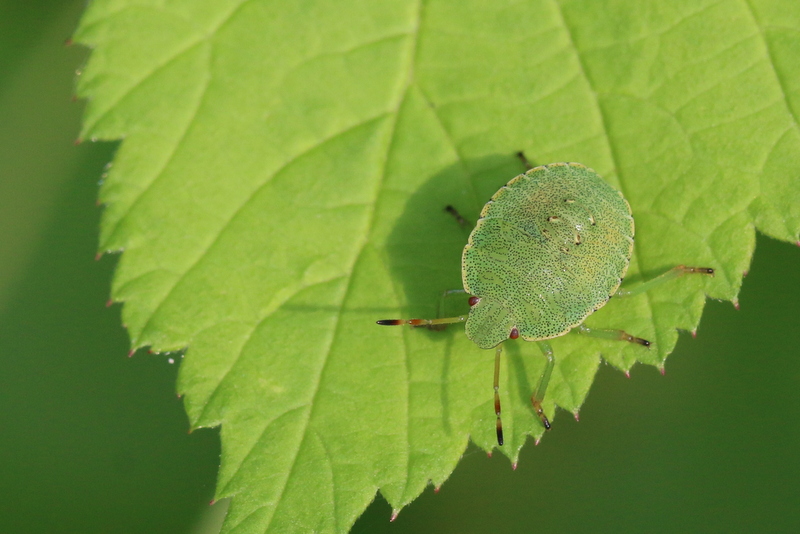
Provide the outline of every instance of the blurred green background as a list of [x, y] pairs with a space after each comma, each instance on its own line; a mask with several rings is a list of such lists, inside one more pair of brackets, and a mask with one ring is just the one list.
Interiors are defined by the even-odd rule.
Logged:
[[[75, 72], [86, 60], [87, 50], [63, 45], [74, 29], [85, 2], [70, 0], [0, 0], [0, 453], [0, 533], [188, 533], [215, 532], [225, 503], [209, 507], [219, 460], [219, 433], [207, 429], [187, 435], [188, 424], [174, 386], [178, 362], [141, 352], [127, 359], [128, 343], [117, 306], [106, 308], [115, 257], [94, 261], [100, 210], [95, 204], [98, 180], [116, 145], [107, 143], [72, 144], [78, 133], [82, 104], [71, 101]], [[760, 237], [751, 270], [740, 296], [741, 312], [728, 303], [709, 302], [696, 339], [684, 334], [662, 377], [654, 368], [634, 367], [631, 379], [603, 365], [578, 422], [563, 412], [539, 447], [526, 446], [516, 472], [500, 454], [490, 459], [472, 447], [438, 495], [429, 489], [390, 525], [388, 505], [379, 497], [354, 527], [353, 533], [392, 532], [800, 532], [800, 430], [800, 248]]]

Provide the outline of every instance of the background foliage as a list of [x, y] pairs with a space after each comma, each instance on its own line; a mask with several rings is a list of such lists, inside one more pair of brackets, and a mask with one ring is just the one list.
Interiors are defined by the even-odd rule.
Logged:
[[[535, 495], [541, 495], [541, 484], [547, 484], [548, 494], [556, 496], [548, 499], [547, 512], [537, 519], [545, 525], [552, 521], [554, 525], [573, 525], [582, 519], [591, 521], [597, 531], [597, 524], [608, 524], [611, 531], [611, 526], [623, 526], [619, 521], [626, 521], [626, 524], [637, 524], [631, 511], [642, 512], [642, 521], [649, 515], [644, 512], [653, 506], [671, 519], [665, 524], [676, 525], [692, 517], [692, 514], [686, 514], [686, 505], [695, 506], [694, 510], [710, 520], [719, 522], [731, 521], [727, 525], [740, 527], [753, 518], [779, 517], [790, 522], [797, 519], [791, 516], [792, 495], [766, 502], [764, 498], [750, 493], [750, 489], [776, 485], [792, 474], [792, 469], [779, 469], [780, 464], [793, 465], [787, 457], [758, 456], [764, 440], [769, 441], [772, 438], [778, 441], [770, 430], [783, 432], [779, 439], [786, 443], [796, 443], [797, 437], [790, 429], [778, 424], [767, 424], [759, 427], [760, 436], [758, 445], [739, 440], [727, 440], [725, 437], [739, 437], [749, 428], [746, 418], [741, 417], [741, 391], [746, 388], [754, 389], [754, 397], [766, 404], [770, 399], [777, 401], [774, 406], [780, 406], [784, 417], [794, 415], [785, 410], [792, 410], [794, 405], [788, 393], [793, 385], [796, 385], [797, 371], [787, 368], [776, 373], [770, 372], [768, 382], [753, 377], [760, 377], [756, 370], [765, 368], [763, 365], [757, 365], [759, 353], [771, 353], [784, 365], [792, 362], [786, 358], [791, 353], [791, 341], [787, 343], [784, 338], [778, 339], [775, 334], [763, 336], [754, 335], [734, 344], [729, 336], [722, 335], [715, 340], [710, 332], [706, 339], [706, 328], [713, 326], [711, 317], [702, 327], [700, 340], [694, 343], [702, 343], [704, 339], [714, 340], [706, 349], [725, 348], [725, 353], [714, 352], [720, 355], [719, 359], [713, 360], [716, 365], [708, 368], [707, 377], [714, 377], [713, 384], [725, 385], [708, 399], [716, 399], [715, 402], [703, 401], [706, 392], [703, 390], [711, 386], [706, 382], [682, 392], [666, 391], [665, 397], [652, 396], [657, 387], [666, 388], [663, 380], [660, 382], [655, 380], [657, 377], [648, 375], [643, 368], [641, 371], [635, 369], [633, 375], [636, 381], [620, 380], [621, 375], [603, 372], [600, 375], [600, 388], [596, 388], [591, 400], [582, 413], [583, 421], [579, 425], [559, 419], [560, 427], [563, 427], [556, 448], [554, 434], [535, 451], [528, 451], [529, 456], [523, 456], [520, 470], [513, 476], [497, 474], [496, 459], [492, 459], [488, 465], [481, 455], [469, 455], [465, 463], [468, 468], [460, 481], [460, 471], [443, 487], [443, 495], [436, 497], [441, 504], [435, 504], [435, 514], [447, 513], [447, 504], [452, 503], [461, 518], [469, 518], [472, 510], [490, 520], [488, 524], [492, 527], [502, 528], [503, 522], [507, 521], [510, 529], [517, 525], [517, 530], [529, 523], [531, 503], [537, 502]], [[81, 324], [94, 326], [91, 319], [86, 319], [81, 307], [72, 308], [71, 305], [52, 306], [53, 302], [71, 302], [69, 298], [90, 300], [86, 291], [80, 291], [81, 286], [75, 282], [81, 279], [80, 276], [87, 276], [87, 269], [97, 267], [84, 256], [85, 264], [77, 262], [77, 265], [85, 265], [84, 268], [68, 269], [69, 263], [58, 257], [56, 244], [64, 246], [70, 241], [65, 239], [65, 234], [71, 235], [74, 233], [66, 231], [69, 227], [64, 224], [65, 219], [53, 219], [53, 239], [43, 244], [39, 262], [33, 262], [32, 265], [38, 266], [40, 271], [31, 270], [30, 280], [32, 285], [42, 292], [43, 297], [37, 298], [38, 293], [32, 292], [27, 297], [20, 297], [11, 309], [15, 312], [4, 323], [8, 328], [8, 335], [4, 335], [3, 339], [11, 339], [26, 331], [25, 327], [32, 324], [43, 325], [42, 318], [48, 314], [62, 313], [60, 321], [62, 323], [68, 318], [79, 319]], [[30, 333], [16, 338], [26, 341], [17, 345], [9, 345], [3, 348], [3, 354], [13, 354], [17, 356], [9, 361], [16, 361], [19, 363], [15, 374], [12, 366], [7, 374], [9, 381], [4, 390], [10, 399], [16, 393], [16, 398], [23, 398], [22, 392], [35, 389], [35, 385], [44, 390], [58, 390], [58, 388], [64, 388], [64, 391], [79, 392], [75, 394], [84, 403], [97, 404], [89, 393], [100, 393], [99, 398], [108, 397], [108, 393], [96, 392], [97, 379], [88, 382], [93, 387], [76, 387], [76, 379], [95, 377], [93, 372], [77, 372], [75, 366], [67, 366], [66, 370], [72, 371], [73, 375], [58, 375], [58, 366], [54, 365], [56, 361], [70, 361], [63, 356], [63, 350], [73, 344], [77, 347], [88, 345], [74, 341], [77, 328], [66, 329], [60, 335], [56, 329], [50, 331], [51, 335], [41, 337], [42, 345], [48, 340], [52, 344], [38, 348], [29, 341], [36, 336]], [[65, 456], [70, 452], [63, 439], [53, 439], [54, 436], [33, 432], [24, 425], [43, 421], [45, 413], [52, 417], [52, 407], [31, 402], [28, 417], [20, 417], [16, 424], [9, 424], [8, 427], [20, 429], [7, 435], [7, 443], [14, 445], [14, 449], [8, 452], [27, 450], [30, 457], [37, 460], [49, 455], [52, 459], [55, 451]], [[471, 504], [471, 499], [486, 501], [486, 473], [475, 480], [481, 480], [470, 485], [469, 476], [472, 475], [472, 465], [489, 467], [490, 473], [488, 480], [499, 480], [504, 482], [491, 490], [498, 502], [503, 501], [503, 490], [512, 490], [519, 503], [518, 508], [523, 512], [517, 519], [507, 514], [507, 506], [501, 505], [497, 514]], [[145, 519], [126, 506], [125, 491], [103, 493], [109, 499], [119, 494], [119, 508], [107, 507], [109, 517], [102, 520], [114, 525], [113, 510], [119, 510], [116, 524], [131, 525], [132, 517], [139, 517], [139, 520]], [[704, 430], [715, 428], [714, 423], [719, 423], [720, 419], [730, 424], [730, 430], [713, 433], [708, 438], [698, 440], [709, 445], [705, 451], [701, 448], [696, 451], [696, 455], [687, 454], [687, 448], [694, 450], [698, 441], [688, 442], [692, 447], [682, 446], [687, 434], [694, 428], [701, 436]], [[727, 502], [722, 492], [723, 499], [710, 502], [704, 497], [715, 492], [730, 489], [728, 486], [741, 487], [743, 491], [727, 493], [733, 497], [747, 497], [748, 505], [730, 504], [731, 511], [723, 517], [713, 512]], [[659, 400], [669, 398], [670, 402], [659, 402], [666, 413], [651, 412], [640, 402], [617, 405], [614, 411], [614, 399], [617, 398], [620, 402], [626, 392], [636, 392], [638, 396]], [[641, 422], [643, 424], [634, 430], [634, 437], [651, 436], [656, 438], [648, 444], [637, 440], [625, 446], [617, 433], [603, 434], [604, 429], [614, 431], [626, 427], [627, 423]], [[736, 462], [738, 466], [754, 465], [738, 458], [743, 455], [751, 461], [754, 454], [762, 459], [756, 463], [760, 469], [748, 470], [745, 466], [737, 470], [728, 470], [731, 462], [716, 468], [713, 463], [706, 466], [705, 461], [718, 455]], [[682, 490], [682, 485], [697, 485], [698, 480], [692, 477], [695, 472], [703, 472], [703, 467], [712, 475], [701, 479], [711, 485], [711, 490], [695, 495], [693, 500]], [[91, 188], [87, 185], [86, 174], [97, 175], [100, 165], [98, 164], [88, 173], [82, 170], [78, 178], [84, 185], [83, 205], [78, 200], [79, 194], [69, 194], [64, 196], [81, 205], [85, 214], [91, 199]], [[757, 333], [769, 330], [790, 334], [788, 327], [780, 328], [780, 321], [784, 313], [769, 314], [763, 309], [759, 315], [769, 319], [769, 326], [756, 328]], [[66, 512], [70, 506], [52, 508], [40, 518], [38, 513], [3, 515], [10, 518], [16, 517], [18, 521], [41, 522], [53, 516], [53, 510], [65, 510], [66, 518], [70, 515]], [[573, 432], [586, 432], [585, 446], [589, 447], [585, 462], [575, 461], [580, 458], [579, 449], [573, 449], [565, 441], [576, 439]], [[86, 441], [108, 447], [101, 450], [118, 452], [121, 446], [102, 433], [88, 438]], [[30, 381], [36, 373], [31, 368], [48, 367], [54, 381], [43, 387], [40, 383]], [[104, 487], [99, 481], [106, 483], [112, 478], [108, 476], [108, 470], [100, 467], [95, 470], [103, 474], [91, 482], [79, 487], [84, 493], [90, 488]], [[368, 515], [356, 526], [356, 530], [367, 525], [370, 531], [384, 524], [388, 512], [381, 512], [380, 522], [373, 523]], [[74, 431], [76, 436], [92, 436], [75, 430], [80, 427], [76, 421], [64, 415], [60, 418], [64, 423], [65, 436], [67, 431]], [[739, 371], [742, 375], [739, 379], [724, 380], [725, 376], [718, 376], [734, 364], [743, 364]], [[414, 507], [402, 513], [395, 528], [403, 528], [403, 523], [409, 526], [415, 520]], [[77, 453], [84, 453], [89, 467], [103, 455], [93, 454], [86, 446], [76, 446]], [[156, 507], [171, 500], [162, 496], [156, 499], [155, 485], [148, 485], [151, 490], [145, 492]], [[785, 282], [785, 287], [793, 288], [788, 265], [785, 274], [777, 270], [771, 276]], [[749, 348], [746, 355], [738, 359], [726, 353], [740, 343]], [[658, 415], [665, 417], [667, 421], [658, 421], [648, 428], [646, 416], [638, 419], [632, 416], [643, 411], [651, 418]], [[736, 406], [730, 416], [718, 415], [711, 418], [708, 414], [712, 406], [717, 411], [730, 406]], [[675, 357], [669, 367], [668, 384], [674, 384], [672, 377], [681, 372]], [[9, 234], [17, 234], [15, 230], [23, 221], [22, 217], [8, 218]], [[591, 484], [569, 482], [587, 479], [587, 471], [597, 473], [597, 486], [593, 487]], [[121, 360], [117, 360], [123, 370], [130, 375], [130, 365], [137, 365], [120, 357], [125, 351], [123, 342], [119, 355]], [[7, 479], [21, 481], [18, 487], [24, 489], [26, 481], [30, 487], [36, 486], [34, 478], [18, 476]], [[604, 464], [597, 462], [597, 452], [604, 452], [609, 458], [607, 467], [610, 469], [606, 473], [601, 470]], [[132, 407], [142, 405], [136, 402], [135, 397], [119, 399], [126, 404], [116, 406]], [[717, 309], [724, 319], [720, 323], [733, 320], [733, 316], [726, 308]], [[482, 524], [473, 517], [472, 527], [463, 526], [459, 531], [469, 531], [469, 528], [475, 528], [475, 531], [487, 531], [478, 527]], [[25, 309], [22, 302], [42, 304], [32, 309], [29, 315], [19, 313]], [[130, 428], [130, 422], [122, 418], [122, 412], [113, 412], [112, 419], [121, 423], [126, 421], [124, 426]], [[671, 441], [661, 433], [671, 430], [664, 427], [673, 426], [679, 428]], [[81, 477], [62, 474], [60, 479], [76, 485]], [[466, 486], [472, 486], [471, 497], [459, 492], [459, 483], [466, 483]], [[96, 428], [99, 431], [103, 425], [98, 423], [96, 417], [86, 418], [90, 428]], [[601, 404], [595, 407], [593, 423], [587, 422], [589, 411], [595, 401]], [[607, 384], [619, 389], [617, 392], [602, 388], [603, 376], [612, 383]], [[163, 449], [163, 446], [131, 447], [140, 452], [141, 450], [149, 451]], [[415, 507], [424, 510], [432, 496], [428, 495]], [[102, 338], [96, 330], [89, 330], [85, 339]], [[42, 359], [23, 357], [25, 353], [20, 349], [26, 348]], [[96, 292], [102, 293], [107, 280], [94, 284]], [[758, 263], [754, 267], [754, 272], [747, 284], [758, 284], [756, 276]], [[30, 443], [48, 444], [53, 449], [31, 448]], [[148, 478], [139, 476], [143, 471], [136, 471], [132, 475], [132, 480], [145, 481]], [[521, 484], [533, 490], [533, 493], [520, 491], [513, 483]], [[139, 361], [141, 366], [153, 359], [142, 359], [151, 357], [140, 355], [134, 361]], [[110, 388], [120, 393], [117, 381], [107, 380]], [[160, 365], [151, 367], [157, 372], [167, 367], [161, 358], [158, 362]], [[59, 464], [81, 465], [81, 462], [62, 460], [53, 462]], [[108, 157], [108, 152], [99, 152], [94, 154], [99, 161]], [[448, 524], [455, 528], [458, 525], [458, 519], [450, 516]], [[674, 456], [675, 464], [667, 462], [677, 447], [681, 453]], [[611, 493], [607, 485], [610, 482], [621, 482]], [[670, 479], [668, 475], [676, 473], [684, 473], [684, 478]], [[16, 491], [17, 498], [6, 502], [19, 502], [19, 496], [26, 495], [25, 491]], [[169, 392], [168, 379], [160, 381], [164, 391]], [[568, 466], [582, 468], [569, 477]], [[612, 444], [606, 449], [597, 450], [596, 446], [605, 442]], [[522, 479], [523, 469], [530, 469], [530, 479]], [[734, 484], [750, 474], [753, 478], [747, 479], [747, 484]], [[147, 380], [143, 380], [140, 389], [153, 387]], [[742, 298], [745, 311], [742, 314], [747, 312], [746, 288]], [[655, 468], [651, 466], [659, 461], [666, 462], [663, 468]], [[781, 268], [778, 261], [768, 262], [771, 268]], [[637, 490], [639, 484], [653, 489], [644, 492]], [[43, 286], [42, 280], [53, 279], [52, 286]], [[694, 361], [699, 364], [710, 356], [703, 355]], [[105, 362], [109, 355], [100, 351], [98, 355]], [[787, 385], [783, 388], [775, 386], [783, 378]], [[88, 364], [88, 369], [98, 370], [94, 361]], [[90, 250], [92, 248], [91, 239], [88, 238], [84, 242]], [[758, 384], [771, 384], [759, 392]], [[45, 473], [52, 475], [60, 472], [56, 470], [47, 470]], [[18, 192], [15, 198], [30, 198]], [[173, 455], [158, 455], [171, 461]], [[738, 325], [742, 332], [754, 332]], [[687, 420], [686, 413], [698, 416]], [[11, 150], [6, 161], [12, 160], [11, 156], [15, 151]], [[575, 506], [586, 513], [575, 513]], [[726, 446], [731, 447], [729, 454], [725, 456]], [[91, 221], [83, 222], [85, 228], [91, 225]], [[733, 522], [732, 517], [740, 517], [741, 521]], [[59, 301], [57, 289], [63, 292]], [[64, 517], [57, 517], [63, 526]], [[786, 254], [794, 253], [794, 250], [785, 250]], [[67, 143], [55, 144], [66, 148]], [[29, 161], [37, 159], [29, 154]], [[781, 310], [773, 306], [773, 313]], [[649, 377], [655, 381], [655, 384], [647, 381]], [[51, 264], [54, 258], [62, 260]], [[60, 279], [55, 275], [59, 273], [64, 277]], [[57, 501], [59, 496], [54, 494], [53, 499]], [[745, 323], [753, 328], [755, 323]], [[757, 290], [759, 297], [764, 290]], [[99, 304], [95, 296], [94, 306]], [[28, 377], [28, 381], [16, 377]], [[22, 180], [19, 183], [23, 185], [28, 183]], [[768, 514], [769, 509], [777, 513]], [[12, 465], [7, 468], [13, 473]], [[66, 106], [66, 92], [63, 101]], [[63, 343], [69, 337], [70, 343]], [[762, 415], [769, 422], [769, 416]], [[181, 477], [167, 477], [174, 480]], [[17, 177], [18, 173], [8, 173]], [[723, 404], [719, 399], [727, 399]], [[36, 507], [34, 500], [30, 506]], [[160, 523], [151, 518], [152, 523]], [[63, 35], [54, 41], [60, 41]], [[669, 484], [666, 480], [675, 480]], [[692, 504], [683, 501], [692, 500]], [[675, 503], [674, 509], [669, 503]], [[603, 419], [604, 413], [609, 418]], [[26, 494], [33, 495], [33, 490]], [[629, 493], [620, 490], [628, 489]], [[432, 524], [429, 518], [427, 525]], [[27, 122], [33, 126], [35, 122]], [[4, 210], [4, 214], [12, 210]], [[93, 150], [84, 148], [78, 150]], [[127, 502], [130, 506], [129, 495]], [[650, 528], [654, 526], [648, 522]], [[670, 426], [667, 421], [673, 422]], [[559, 513], [562, 508], [564, 513]], [[629, 473], [629, 477], [623, 475]]]

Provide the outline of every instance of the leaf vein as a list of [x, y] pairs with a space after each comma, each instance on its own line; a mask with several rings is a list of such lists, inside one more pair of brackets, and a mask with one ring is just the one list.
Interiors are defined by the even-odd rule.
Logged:
[[192, 263], [179, 277], [154, 309], [141, 331], [141, 336], [145, 333], [154, 318], [180, 284], [193, 270], [197, 268], [210, 251], [220, 240], [234, 221], [263, 188], [271, 183], [292, 164], [302, 157], [328, 143], [356, 129], [378, 121], [385, 117], [386, 113], [378, 115], [359, 122], [344, 129], [323, 140], [316, 143], [307, 149], [292, 157], [271, 176], [266, 179], [255, 188], [213, 235], [209, 243], [199, 254]]
[[749, 14], [756, 26], [766, 52], [769, 65], [774, 75], [780, 89], [784, 104], [788, 113], [792, 118], [793, 123], [796, 130], [800, 129], [800, 125], [798, 125], [798, 118], [793, 111], [792, 107], [789, 102], [788, 95], [788, 91], [784, 80], [775, 67], [775, 60], [773, 51], [761, 25], [757, 17], [752, 4], [752, 0], [743, 0], [744, 5], [747, 7]]
[[[611, 141], [610, 131], [604, 109], [599, 100], [598, 93], [594, 87], [584, 64], [584, 60], [577, 46], [569, 25], [565, 17], [559, 0], [552, 0], [567, 35], [570, 45], [574, 51], [581, 75], [585, 80], [598, 115], [606, 143], [606, 147], [614, 169], [616, 169], [622, 194], [627, 198], [623, 169], [619, 164], [619, 158], [615, 152], [614, 145]], [[650, 322], [655, 325], [653, 305], [649, 294], [647, 291], [645, 295]], [[642, 270], [640, 257], [634, 246], [630, 263], [634, 264]], [[658, 345], [658, 329], [655, 329], [656, 342]]]
[[142, 188], [126, 209], [124, 213], [119, 216], [113, 228], [108, 234], [107, 241], [111, 241], [113, 237], [119, 229], [124, 221], [148, 191], [163, 175], [169, 165], [174, 159], [190, 130], [194, 119], [204, 100], [209, 87], [211, 78], [208, 76], [200, 93], [195, 107], [178, 139], [171, 148], [169, 153], [161, 166], [150, 181]]

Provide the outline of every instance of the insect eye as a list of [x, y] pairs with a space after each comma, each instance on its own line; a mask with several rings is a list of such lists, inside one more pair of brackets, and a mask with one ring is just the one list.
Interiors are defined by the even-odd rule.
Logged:
[[471, 296], [468, 301], [469, 305], [471, 306], [475, 306], [480, 300], [480, 298], [476, 296]]
[[513, 328], [512, 328], [510, 333], [509, 336], [510, 339], [517, 339], [519, 336], [519, 332], [517, 328], [515, 327]]

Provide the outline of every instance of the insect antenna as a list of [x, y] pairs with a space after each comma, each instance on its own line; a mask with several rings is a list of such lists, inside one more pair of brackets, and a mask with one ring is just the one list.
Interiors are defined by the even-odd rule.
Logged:
[[391, 326], [408, 324], [409, 325], [417, 327], [422, 326], [428, 326], [449, 324], [461, 322], [465, 322], [467, 318], [466, 314], [461, 316], [432, 319], [385, 319], [376, 321], [377, 325]]
[[[435, 319], [387, 319], [375, 321], [378, 325], [393, 326], [407, 324], [414, 327], [418, 327], [425, 326], [434, 329], [439, 329], [443, 328], [448, 324], [463, 322], [467, 321], [467, 315], [461, 315], [452, 317], [438, 317]], [[453, 294], [464, 293], [464, 290], [459, 289], [457, 290], [449, 290], [444, 292], [440, 301], [438, 315], [442, 314], [444, 300]], [[468, 301], [470, 306], [476, 305], [480, 299], [475, 296], [471, 296]], [[437, 326], [441, 328], [434, 328]]]

